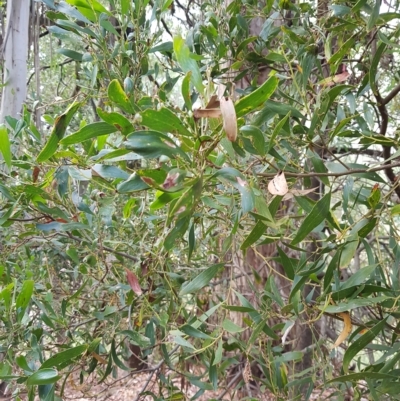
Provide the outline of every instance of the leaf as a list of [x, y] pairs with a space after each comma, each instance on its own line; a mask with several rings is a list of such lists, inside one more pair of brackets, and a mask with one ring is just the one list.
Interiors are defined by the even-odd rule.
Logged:
[[287, 276], [290, 280], [293, 280], [295, 276], [294, 271], [295, 270], [293, 266], [292, 261], [285, 251], [284, 252], [278, 245], [277, 247], [280, 258], [280, 262]]
[[329, 384], [337, 382], [343, 382], [341, 383], [349, 382], [353, 382], [357, 381], [364, 380], [367, 378], [370, 378], [376, 380], [385, 379], [398, 380], [398, 376], [397, 375], [395, 376], [383, 373], [370, 371], [362, 371], [364, 372], [356, 373], [352, 373], [341, 376], [330, 380], [325, 383], [326, 385]]
[[173, 342], [183, 347], [189, 348], [190, 349], [195, 350], [195, 347], [189, 342], [182, 337], [180, 336], [174, 336], [173, 338]]
[[353, 258], [357, 250], [359, 242], [358, 234], [354, 234], [348, 238], [343, 248], [339, 266], [341, 269], [346, 267], [349, 265]]
[[145, 348], [151, 345], [150, 339], [147, 337], [133, 330], [124, 330], [119, 333], [120, 334], [128, 337], [130, 342], [140, 347]]
[[180, 36], [175, 36], [173, 40], [173, 49], [177, 60], [182, 70], [186, 74], [191, 71], [190, 78], [193, 84], [196, 88], [199, 93], [202, 94], [204, 93], [204, 86], [203, 86], [201, 73], [197, 63], [192, 57], [191, 59], [191, 53], [183, 38]]
[[71, 361], [76, 358], [83, 354], [87, 349], [87, 345], [81, 345], [62, 351], [50, 357], [50, 358], [43, 362], [40, 368], [41, 370], [45, 368], [57, 367]]
[[126, 147], [145, 158], [156, 158], [164, 155], [174, 159], [178, 155], [187, 160], [190, 160], [186, 153], [170, 138], [164, 134], [154, 131], [136, 131], [128, 136], [127, 141], [124, 143]]
[[83, 54], [69, 49], [59, 48], [60, 49], [56, 49], [56, 52], [65, 56], [71, 59], [81, 62], [83, 58]]
[[349, 312], [343, 312], [338, 314], [338, 316], [342, 317], [344, 325], [342, 332], [340, 334], [334, 344], [332, 348], [335, 348], [339, 346], [351, 333], [352, 329], [352, 325], [351, 318]]
[[139, 296], [142, 294], [142, 290], [139, 283], [137, 276], [131, 271], [129, 269], [125, 268], [126, 272], [126, 277], [129, 284], [134, 293]]
[[306, 217], [299, 229], [295, 237], [290, 244], [295, 245], [302, 241], [311, 231], [324, 221], [324, 220], [328, 215], [330, 207], [331, 196], [331, 192], [329, 192], [315, 204], [311, 211]]
[[130, 133], [134, 131], [134, 128], [132, 124], [126, 117], [119, 113], [115, 112], [109, 112], [102, 110], [99, 108], [97, 108], [97, 113], [102, 120], [120, 130], [122, 134], [126, 136]]
[[372, 265], [360, 268], [357, 272], [351, 275], [346, 281], [341, 284], [340, 289], [340, 290], [353, 287], [358, 285], [364, 282], [366, 278], [367, 278], [374, 272], [377, 267], [377, 264], [373, 264], [375, 265]]
[[192, 75], [191, 71], [188, 71], [185, 76], [182, 82], [182, 86], [181, 88], [182, 94], [185, 104], [185, 105], [188, 110], [192, 110], [192, 103], [190, 93], [190, 85], [191, 75]]
[[343, 371], [348, 374], [348, 368], [350, 363], [359, 351], [364, 350], [373, 340], [384, 328], [386, 324], [387, 317], [383, 319], [370, 329], [358, 339], [351, 344], [346, 351], [343, 358]]
[[85, 126], [81, 129], [73, 134], [66, 137], [59, 142], [64, 145], [69, 145], [78, 143], [100, 136], [105, 135], [116, 132], [117, 128], [114, 126], [104, 122], [94, 122], [96, 123], [89, 124]]
[[375, 305], [388, 299], [388, 297], [384, 296], [377, 296], [379, 297], [367, 298], [361, 298], [353, 299], [343, 303], [339, 303], [335, 305], [321, 306], [317, 307], [325, 312], [330, 313], [339, 313], [349, 311], [349, 310], [365, 306]]
[[208, 285], [208, 284], [215, 276], [225, 265], [224, 263], [220, 263], [211, 266], [207, 269], [198, 275], [191, 281], [183, 285], [179, 293], [179, 296], [183, 296], [198, 291], [204, 287]]
[[223, 120], [223, 127], [227, 137], [230, 142], [235, 142], [237, 138], [237, 121], [235, 109], [232, 99], [228, 97], [223, 96], [220, 100], [220, 108]]
[[352, 36], [341, 46], [339, 48], [337, 52], [328, 60], [328, 64], [333, 65], [338, 64], [353, 46], [355, 42], [355, 38], [356, 37]]
[[73, 116], [76, 112], [82, 105], [82, 103], [75, 102], [69, 107], [65, 113], [57, 117], [55, 121], [54, 126], [49, 139], [45, 146], [38, 156], [37, 159], [38, 162], [43, 162], [49, 159], [56, 151], [59, 143], [63, 138], [65, 134], [67, 128]]
[[371, 63], [369, 74], [369, 80], [370, 86], [374, 94], [375, 93], [376, 94], [378, 90], [376, 81], [376, 77], [378, 69], [378, 67], [384, 52], [387, 46], [385, 43], [381, 43], [375, 53], [373, 59]]
[[265, 156], [265, 140], [264, 135], [261, 130], [257, 127], [252, 125], [245, 125], [240, 128], [241, 133], [244, 137], [249, 138], [254, 148], [260, 156]]
[[214, 338], [203, 332], [197, 329], [192, 326], [188, 325], [185, 325], [181, 327], [180, 326], [179, 330], [188, 335], [195, 338], [205, 339], [209, 340], [209, 339], [213, 340]]
[[141, 178], [136, 172], [126, 181], [122, 182], [117, 185], [117, 191], [120, 193], [126, 193], [144, 190], [150, 188]]
[[118, 80], [114, 78], [110, 83], [108, 87], [108, 96], [111, 101], [115, 103], [124, 111], [132, 114], [135, 112], [131, 103], [122, 86]]
[[245, 239], [242, 244], [240, 248], [241, 250], [245, 250], [246, 249], [254, 243], [265, 233], [267, 226], [262, 221], [258, 221], [251, 231]]
[[34, 285], [34, 281], [32, 280], [25, 280], [23, 284], [20, 292], [16, 300], [16, 308], [23, 308], [23, 309], [27, 307], [31, 299], [33, 293]]
[[5, 125], [1, 123], [0, 128], [0, 151], [3, 155], [4, 160], [9, 170], [11, 170], [11, 147], [10, 143], [7, 129]]
[[162, 108], [159, 110], [148, 109], [141, 113], [142, 119], [141, 124], [153, 130], [162, 132], [167, 133], [172, 133], [177, 132], [184, 136], [192, 136], [191, 132], [186, 128], [182, 121], [182, 118], [179, 118], [174, 112], [166, 108]]
[[57, 370], [48, 368], [49, 369], [41, 369], [37, 371], [30, 376], [28, 378], [26, 382], [28, 386], [37, 385], [42, 385], [49, 384], [57, 382], [60, 378], [58, 374]]
[[222, 324], [222, 328], [228, 332], [232, 334], [235, 334], [243, 331], [247, 329], [245, 328], [240, 327], [230, 320], [229, 319], [225, 319]]
[[269, 99], [274, 92], [278, 85], [279, 80], [276, 76], [272, 76], [262, 85], [254, 91], [248, 95], [240, 99], [235, 105], [236, 114], [237, 118], [245, 115], [255, 110], [268, 99]]

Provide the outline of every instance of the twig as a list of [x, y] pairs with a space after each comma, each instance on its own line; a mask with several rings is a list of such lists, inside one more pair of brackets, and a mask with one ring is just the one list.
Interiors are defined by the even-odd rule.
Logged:
[[[151, 368], [149, 376], [146, 381], [146, 382], [135, 399], [133, 400], [135, 401], [139, 401], [141, 397], [141, 395], [147, 388], [153, 376], [162, 366], [165, 362], [165, 360], [163, 359], [153, 368]], [[170, 356], [178, 350], [179, 346], [180, 345], [176, 345], [168, 354], [168, 356]]]
[[240, 369], [238, 372], [228, 384], [227, 387], [217, 399], [218, 400], [222, 400], [222, 399], [227, 393], [230, 389], [235, 383], [242, 374], [242, 372]]
[[[319, 173], [315, 172], [309, 173], [296, 173], [285, 171], [285, 176], [301, 178], [310, 177], [337, 177], [350, 175], [355, 174], [373, 172], [385, 170], [391, 168], [400, 167], [400, 162], [389, 164], [367, 169], [350, 169], [350, 170], [338, 173]], [[257, 175], [262, 176], [269, 177], [273, 177], [277, 174], [276, 173], [257, 173]]]

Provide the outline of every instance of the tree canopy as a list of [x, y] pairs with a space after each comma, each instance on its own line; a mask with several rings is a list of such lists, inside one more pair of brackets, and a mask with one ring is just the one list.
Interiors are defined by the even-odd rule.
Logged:
[[[149, 396], [156, 400], [190, 399], [176, 383], [177, 376], [197, 389], [192, 401], [211, 391], [216, 399], [258, 399], [268, 393], [282, 400], [308, 400], [314, 392], [327, 390], [331, 399], [344, 400], [346, 391], [354, 399], [399, 399], [399, 367], [400, 223], [399, 70], [399, 4], [365, 0], [310, 3], [284, 0], [248, 1], [108, 0], [43, 0], [31, 8], [30, 32], [36, 32], [30, 45], [28, 96], [19, 116], [8, 116], [0, 128], [1, 173], [0, 192], [0, 353], [0, 380], [13, 383], [16, 400], [27, 389], [29, 400], [60, 400], [71, 377], [84, 383], [92, 373], [101, 384], [123, 374], [148, 374], [148, 380], [137, 398]], [[156, 377], [158, 389], [148, 385]]]

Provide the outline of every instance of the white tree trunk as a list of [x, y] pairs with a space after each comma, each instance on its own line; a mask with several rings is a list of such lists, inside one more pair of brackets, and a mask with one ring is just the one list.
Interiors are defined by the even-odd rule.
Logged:
[[27, 85], [26, 87], [27, 73], [28, 43], [29, 17], [30, 9], [30, 1], [22, 0], [8, 0], [7, 5], [7, 25], [5, 33], [3, 49], [4, 69], [3, 84], [5, 84], [2, 94], [0, 116], [0, 123], [4, 122], [6, 116], [10, 116], [15, 118], [19, 118], [22, 108], [23, 103], [26, 99]]

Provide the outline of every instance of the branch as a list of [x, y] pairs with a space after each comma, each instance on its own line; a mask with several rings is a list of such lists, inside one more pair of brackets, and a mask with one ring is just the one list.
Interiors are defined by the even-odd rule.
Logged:
[[[122, 257], [136, 262], [139, 261], [139, 258], [130, 255], [124, 252], [121, 252], [114, 249], [110, 247], [106, 246], [103, 245], [102, 248], [106, 251]], [[64, 237], [72, 239], [78, 242], [82, 242], [83, 241], [88, 243], [92, 242], [86, 239], [74, 236], [72, 234], [68, 234], [58, 233], [60, 235]]]
[[382, 103], [384, 106], [390, 102], [400, 91], [400, 83], [394, 88], [393, 88], [391, 92], [383, 99], [382, 98]]
[[[350, 169], [350, 170], [338, 173], [318, 173], [314, 172], [310, 173], [296, 173], [285, 171], [285, 176], [292, 177], [302, 178], [309, 177], [337, 177], [350, 175], [355, 174], [373, 172], [380, 171], [388, 169], [391, 169], [395, 167], [400, 167], [400, 162], [391, 164], [387, 164], [372, 168], [368, 169]], [[256, 173], [260, 176], [270, 177], [274, 177], [277, 173]], [[397, 188], [400, 190], [400, 188], [398, 186]]]
[[[142, 388], [139, 392], [137, 396], [134, 401], [139, 401], [142, 393], [145, 391], [151, 380], [153, 376], [162, 366], [165, 362], [164, 358], [163, 360], [160, 361], [154, 368], [146, 369], [146, 371], [149, 371], [150, 369], [149, 375], [146, 381], [146, 382]], [[170, 356], [176, 352], [178, 350], [179, 346], [180, 345], [176, 345], [168, 354], [168, 356]]]
[[[373, 91], [377, 102], [377, 107], [381, 116], [382, 121], [381, 122], [380, 131], [380, 135], [385, 136], [387, 131], [389, 120], [389, 115], [385, 105], [384, 100], [381, 96], [378, 89], [375, 91]], [[396, 184], [396, 176], [391, 165], [390, 166], [390, 161], [385, 161], [385, 173], [391, 183]], [[391, 146], [383, 146], [384, 159], [387, 160], [391, 157]], [[394, 185], [394, 189], [399, 199], [400, 199], [400, 185]]]
[[[67, 60], [56, 65], [56, 67], [59, 67], [70, 63], [76, 60], [71, 59], [67, 59]], [[35, 75], [36, 71], [34, 71], [30, 76], [27, 82], [27, 84], [28, 86], [30, 82], [34, 75]], [[43, 66], [39, 69], [42, 70], [44, 70], [52, 68], [54, 66]]]

